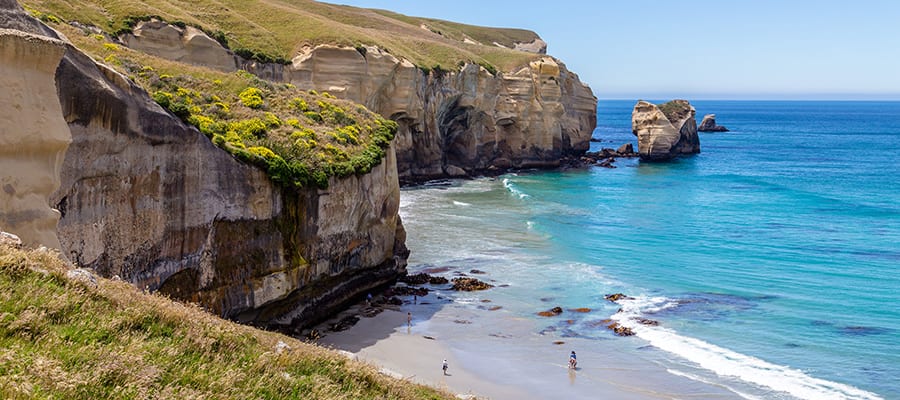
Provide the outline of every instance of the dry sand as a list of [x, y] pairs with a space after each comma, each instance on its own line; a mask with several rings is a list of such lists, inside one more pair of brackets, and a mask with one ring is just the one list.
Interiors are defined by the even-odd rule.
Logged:
[[[416, 333], [414, 328], [407, 327], [406, 312], [387, 310], [373, 318], [361, 318], [358, 323], [346, 331], [329, 333], [319, 341], [320, 345], [346, 351], [353, 354], [353, 358], [381, 367], [386, 374], [443, 389], [466, 397], [473, 396], [500, 399], [538, 399], [528, 393], [513, 387], [499, 385], [481, 378], [463, 368], [447, 346], [442, 343], [441, 338], [428, 336]], [[449, 363], [448, 374], [444, 376], [441, 366], [444, 359]]]

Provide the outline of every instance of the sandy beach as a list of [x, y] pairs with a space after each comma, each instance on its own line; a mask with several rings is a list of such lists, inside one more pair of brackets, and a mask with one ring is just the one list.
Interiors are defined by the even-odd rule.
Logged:
[[[524, 391], [491, 382], [466, 369], [464, 365], [441, 338], [422, 333], [420, 329], [407, 326], [407, 313], [401, 311], [387, 309], [373, 318], [361, 318], [357, 324], [345, 331], [328, 333], [318, 344], [352, 353], [353, 358], [379, 366], [385, 373], [399, 378], [440, 388], [458, 394], [465, 399], [470, 397], [504, 399], [539, 399]], [[448, 362], [449, 367], [446, 376], [442, 370], [442, 362], [445, 358]], [[357, 306], [341, 314], [339, 318], [359, 310], [361, 306]]]
[[[324, 335], [317, 344], [347, 352], [350, 357], [373, 364], [389, 375], [447, 390], [463, 398], [514, 399], [541, 399], [556, 398], [579, 399], [613, 398], [618, 399], [728, 399], [741, 397], [726, 388], [671, 374], [652, 359], [652, 350], [649, 357], [634, 356], [648, 350], [628, 350], [629, 342], [603, 341], [566, 338], [564, 345], [555, 344], [559, 338], [535, 333], [531, 321], [501, 310], [490, 311], [449, 299], [434, 291], [415, 305], [407, 303], [402, 306], [390, 306], [374, 317], [362, 317], [364, 304], [354, 306], [318, 327]], [[361, 316], [357, 324], [344, 331], [330, 332], [328, 326], [349, 315]], [[579, 349], [579, 368], [575, 371], [569, 370], [566, 364], [569, 349]], [[441, 365], [445, 358], [449, 365], [447, 376], [442, 373]], [[407, 327], [407, 312], [412, 312], [413, 322]]]

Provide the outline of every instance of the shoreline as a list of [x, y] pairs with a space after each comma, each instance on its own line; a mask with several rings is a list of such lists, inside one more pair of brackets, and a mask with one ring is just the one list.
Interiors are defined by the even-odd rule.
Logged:
[[[387, 375], [447, 391], [461, 398], [534, 400], [552, 398], [585, 399], [601, 398], [636, 399], [742, 398], [734, 392], [724, 387], [673, 374], [654, 360], [654, 350], [646, 348], [645, 344], [624, 339], [597, 340], [565, 337], [565, 345], [553, 344], [560, 338], [533, 332], [532, 322], [526, 318], [470, 307], [463, 302], [447, 299], [442, 291], [435, 290], [414, 306], [405, 296], [403, 306], [385, 306], [382, 312], [371, 317], [364, 317], [365, 304], [357, 304], [317, 327], [324, 334], [316, 343], [321, 346], [343, 352], [350, 358], [371, 364]], [[359, 321], [348, 329], [336, 332], [326, 330], [327, 326], [351, 315], [360, 316]], [[566, 363], [570, 349], [578, 349], [579, 367], [575, 371], [568, 369]], [[443, 358], [449, 362], [448, 376], [442, 375], [441, 366]], [[407, 327], [406, 312], [413, 312], [412, 326]], [[461, 325], [460, 320], [470, 321]]]

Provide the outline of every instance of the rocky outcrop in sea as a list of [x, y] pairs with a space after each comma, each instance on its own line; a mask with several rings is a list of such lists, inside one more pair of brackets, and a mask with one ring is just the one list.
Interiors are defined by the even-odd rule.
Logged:
[[675, 100], [658, 105], [642, 100], [635, 105], [632, 115], [632, 133], [638, 137], [638, 151], [642, 160], [653, 161], [665, 161], [681, 155], [700, 153], [700, 144], [695, 117], [696, 111], [687, 100]]
[[724, 126], [717, 125], [716, 120], [716, 114], [706, 114], [703, 118], [700, 124], [697, 129], [700, 132], [728, 132], [729, 130]]

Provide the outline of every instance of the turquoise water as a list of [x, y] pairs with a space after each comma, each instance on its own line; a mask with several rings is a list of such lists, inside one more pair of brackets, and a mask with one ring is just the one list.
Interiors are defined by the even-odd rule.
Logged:
[[[461, 183], [451, 188], [404, 190], [401, 210], [410, 238], [412, 270], [448, 265], [452, 271], [485, 270], [486, 278], [507, 286], [477, 295], [448, 294], [457, 307], [483, 311], [482, 296], [504, 307], [482, 321], [457, 348], [482, 353], [485, 346], [507, 346], [510, 353], [545, 351], [543, 338], [573, 338], [602, 346], [616, 346], [676, 376], [721, 387], [744, 398], [900, 398], [900, 119], [900, 102], [772, 102], [696, 101], [697, 114], [712, 113], [733, 132], [701, 134], [702, 154], [659, 165], [619, 159], [616, 169], [523, 173]], [[629, 129], [632, 101], [600, 101], [595, 147], [615, 147], [635, 140]], [[567, 308], [591, 307], [594, 313], [566, 313], [572, 323], [551, 322], [533, 313], [557, 305]], [[638, 337], [621, 339], [596, 326], [596, 321], [612, 317], [635, 328]], [[501, 341], [504, 320], [529, 321], [523, 330], [508, 334], [521, 339]], [[602, 295], [619, 291], [636, 298], [619, 305], [606, 302]], [[633, 315], [658, 320], [661, 326], [651, 328], [633, 322]], [[502, 333], [479, 339], [490, 331]]]

